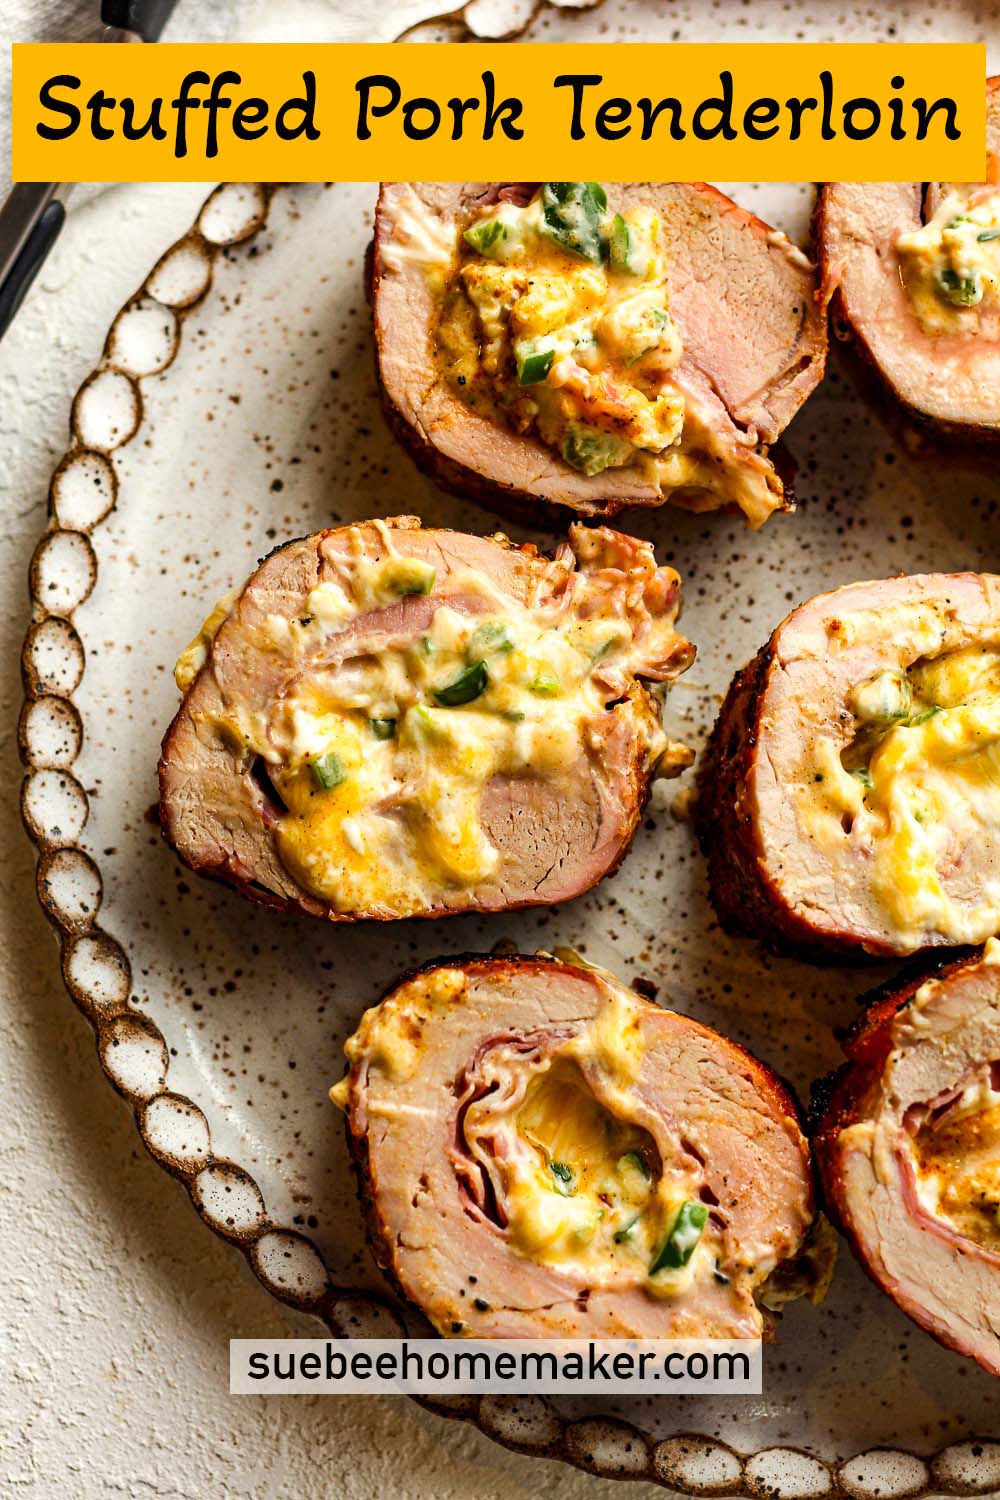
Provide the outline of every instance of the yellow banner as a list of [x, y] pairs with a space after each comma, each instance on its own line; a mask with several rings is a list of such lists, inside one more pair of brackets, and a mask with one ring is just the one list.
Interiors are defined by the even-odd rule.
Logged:
[[13, 176], [16, 181], [257, 180], [267, 181], [600, 179], [615, 180], [983, 180], [985, 175], [985, 47], [971, 44], [304, 44], [15, 45], [13, 49]]

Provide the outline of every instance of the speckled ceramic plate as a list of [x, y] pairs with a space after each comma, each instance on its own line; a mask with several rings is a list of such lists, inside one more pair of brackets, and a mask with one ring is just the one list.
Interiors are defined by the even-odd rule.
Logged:
[[[491, 530], [489, 514], [446, 497], [420, 478], [385, 429], [376, 399], [362, 266], [374, 195], [371, 186], [323, 188], [227, 187], [210, 196], [194, 228], [165, 253], [111, 328], [102, 358], [72, 405], [72, 446], [52, 478], [50, 523], [33, 559], [33, 618], [24, 651], [24, 820], [39, 851], [38, 894], [59, 935], [66, 985], [95, 1027], [106, 1076], [131, 1105], [149, 1151], [184, 1184], [205, 1223], [238, 1246], [273, 1295], [341, 1330], [392, 1331], [398, 1324], [365, 1248], [340, 1118], [327, 1099], [346, 1033], [401, 969], [427, 958], [513, 940], [521, 949], [570, 945], [622, 975], [652, 979], [662, 999], [743, 1041], [805, 1091], [839, 1057], [833, 1029], [846, 1023], [871, 976], [776, 960], [718, 932], [705, 896], [704, 869], [675, 787], [662, 789], [620, 873], [560, 911], [345, 929], [264, 912], [178, 868], [151, 817], [159, 739], [177, 704], [171, 666], [211, 605], [280, 540], [360, 517], [417, 511], [428, 523]], [[970, 1363], [939, 1348], [871, 1287], [846, 1253], [824, 1307], [793, 1306], [766, 1361], [761, 1400], [667, 1399], [606, 1405], [488, 1398], [447, 1403], [502, 1442], [608, 1474], [648, 1477], [689, 1493], [872, 1496], [986, 1492], [1000, 1487], [998, 1385]], [[699, 644], [699, 661], [670, 698], [671, 729], [701, 743], [731, 675], [796, 601], [841, 582], [904, 570], [996, 567], [996, 474], [950, 465], [901, 442], [836, 367], [788, 434], [799, 468], [800, 509], [751, 536], [739, 522], [662, 510], [633, 520], [686, 579], [685, 631]], [[611, 1], [598, 13], [538, 12], [532, 35], [552, 40], [704, 34], [695, 17]], [[734, 195], [801, 239], [812, 199], [806, 187], [736, 187]], [[788, 5], [715, 8], [713, 35], [788, 37]], [[886, 10], [837, 18], [836, 36], [927, 35], [911, 8], [909, 21]], [[502, 33], [514, 14], [506, 0], [475, 0], [481, 25]], [[973, 6], [936, 18], [937, 34], [968, 34]], [[825, 22], [804, 9], [796, 33], [821, 39]]]

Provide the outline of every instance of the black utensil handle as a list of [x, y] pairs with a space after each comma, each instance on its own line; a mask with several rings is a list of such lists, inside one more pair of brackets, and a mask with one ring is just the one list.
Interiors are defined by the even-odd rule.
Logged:
[[147, 42], [158, 40], [176, 4], [176, 0], [102, 0], [101, 15], [103, 24], [109, 27], [126, 30], [136, 34]]
[[0, 338], [5, 333], [60, 231], [65, 219], [65, 208], [62, 202], [53, 199], [43, 211], [30, 233], [0, 289]]

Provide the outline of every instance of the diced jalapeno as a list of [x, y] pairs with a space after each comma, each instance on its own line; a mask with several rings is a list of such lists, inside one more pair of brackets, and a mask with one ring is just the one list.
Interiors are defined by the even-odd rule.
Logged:
[[625, 1153], [618, 1161], [619, 1168], [626, 1166], [637, 1170], [645, 1180], [649, 1180], [651, 1175], [648, 1165], [638, 1151], [633, 1150]]
[[429, 594], [433, 588], [436, 577], [436, 569], [431, 565], [418, 559], [400, 559], [389, 584], [391, 591], [401, 596]]
[[863, 786], [869, 790], [873, 788], [873, 780], [870, 771], [867, 767], [859, 767], [851, 770], [850, 774], [860, 781]]
[[347, 771], [341, 758], [336, 752], [331, 751], [313, 760], [310, 764], [311, 773], [316, 784], [321, 790], [330, 790], [340, 785], [347, 778]]
[[369, 728], [376, 739], [386, 741], [395, 737], [397, 729], [397, 720], [393, 718], [374, 718], [369, 718]]
[[617, 459], [624, 456], [627, 446], [620, 439], [593, 428], [573, 425], [569, 427], [563, 439], [561, 453], [566, 462], [589, 477], [602, 472]]
[[591, 182], [550, 183], [543, 184], [541, 230], [565, 249], [595, 263], [600, 263], [604, 257], [604, 246], [600, 232], [600, 225], [607, 206], [606, 194], [600, 184]]
[[632, 239], [628, 225], [621, 214], [616, 214], [612, 220], [608, 243], [609, 262], [612, 269], [620, 271], [631, 271], [629, 260], [632, 249]]
[[680, 1269], [688, 1264], [702, 1235], [709, 1211], [706, 1205], [696, 1200], [686, 1200], [679, 1209], [669, 1232], [649, 1268], [649, 1274], [652, 1275], [663, 1269]]
[[938, 274], [938, 286], [941, 293], [948, 301], [960, 306], [974, 306], [982, 300], [983, 290], [981, 279], [976, 271], [965, 274], [957, 272], [950, 268], [944, 268]]
[[986, 229], [978, 233], [976, 237], [978, 243], [985, 243], [1000, 238], [1000, 228], [995, 228], [991, 229]]
[[507, 237], [507, 227], [499, 217], [493, 217], [480, 220], [464, 232], [464, 239], [468, 245], [479, 253], [488, 256], [495, 255]]
[[556, 1190], [565, 1196], [571, 1196], [576, 1192], [573, 1172], [569, 1166], [562, 1162], [552, 1161], [549, 1166], [555, 1181]]
[[615, 1242], [620, 1244], [628, 1241], [634, 1233], [636, 1227], [640, 1221], [641, 1215], [636, 1215], [620, 1229], [616, 1231], [613, 1237]]
[[486, 689], [489, 679], [486, 663], [481, 659], [474, 662], [459, 674], [453, 682], [434, 692], [434, 698], [442, 707], [453, 707], [465, 705], [479, 697]]
[[539, 383], [546, 378], [555, 360], [555, 349], [549, 344], [546, 348], [545, 341], [523, 341], [515, 350], [519, 386], [526, 386]]
[[467, 649], [467, 653], [471, 659], [480, 659], [490, 653], [507, 654], [513, 649], [514, 643], [505, 625], [498, 622], [488, 621], [477, 627], [470, 638]]
[[531, 683], [529, 689], [533, 694], [543, 697], [553, 697], [558, 695], [560, 691], [560, 683], [556, 677], [548, 673], [539, 673]]
[[944, 710], [939, 706], [934, 705], [912, 716], [906, 720], [907, 727], [911, 727], [920, 726]]
[[625, 632], [618, 631], [608, 636], [604, 641], [597, 644], [592, 651], [591, 658], [595, 665], [623, 644], [626, 638]]

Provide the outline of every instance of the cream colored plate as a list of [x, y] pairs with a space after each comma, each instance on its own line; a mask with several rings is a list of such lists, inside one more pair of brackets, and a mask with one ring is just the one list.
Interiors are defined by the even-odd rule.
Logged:
[[[801, 1089], [839, 1060], [832, 1028], [848, 1023], [870, 976], [774, 960], [716, 930], [690, 825], [669, 810], [676, 786], [658, 799], [621, 871], [592, 894], [555, 912], [347, 929], [266, 913], [178, 868], [151, 819], [159, 738], [176, 705], [170, 666], [211, 605], [279, 541], [354, 518], [416, 510], [429, 523], [489, 531], [493, 517], [441, 494], [420, 478], [387, 432], [377, 405], [362, 270], [374, 189], [340, 184], [325, 189], [234, 186], [211, 195], [194, 230], [166, 252], [111, 329], [103, 358], [74, 401], [71, 448], [52, 480], [52, 519], [34, 557], [32, 626], [25, 645], [24, 818], [39, 851], [38, 893], [59, 935], [67, 987], [94, 1024], [107, 1077], [131, 1104], [148, 1149], [181, 1180], [206, 1223], [239, 1247], [270, 1291], [339, 1330], [392, 1331], [395, 1317], [370, 1295], [385, 1291], [364, 1247], [340, 1120], [326, 1098], [346, 1033], [401, 969], [427, 958], [513, 941], [523, 950], [569, 944], [624, 976], [652, 978], [662, 1001], [700, 1016], [758, 1052]], [[969, 1441], [998, 1434], [998, 1385], [967, 1362], [940, 1349], [872, 1288], [846, 1253], [825, 1307], [792, 1307], [766, 1360], [764, 1398], [622, 1401], [617, 1408], [533, 1399], [450, 1402], [498, 1440], [604, 1473], [651, 1477], [688, 1492], [802, 1496], [982, 1493], [1000, 1487], [1000, 1443]], [[686, 579], [685, 631], [700, 645], [699, 661], [670, 698], [671, 727], [699, 743], [731, 675], [797, 600], [844, 581], [906, 570], [996, 567], [996, 480], [905, 449], [837, 367], [790, 431], [802, 506], [752, 536], [737, 522], [664, 511], [633, 522]], [[550, 41], [704, 34], [682, 5], [657, 10], [609, 2], [586, 16], [541, 11], [532, 34]], [[734, 195], [800, 238], [812, 197], [806, 187], [741, 188]], [[715, 35], [788, 37], [787, 8], [759, 2], [712, 13]], [[860, 6], [826, 35], [871, 37], [873, 21]], [[509, 0], [494, 0], [491, 28], [500, 31]], [[820, 40], [822, 18], [808, 15], [799, 30]], [[881, 12], [876, 35], [887, 36], [892, 12]]]

